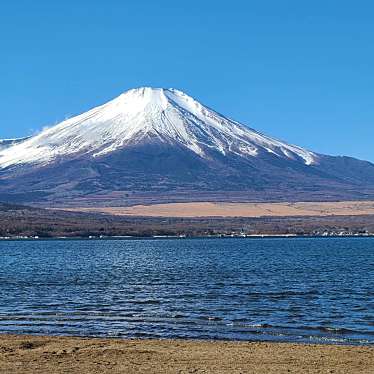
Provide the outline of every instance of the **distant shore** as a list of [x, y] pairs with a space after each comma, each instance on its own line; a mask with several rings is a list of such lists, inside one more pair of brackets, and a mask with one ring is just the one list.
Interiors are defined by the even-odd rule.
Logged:
[[18, 335], [0, 335], [0, 373], [9, 374], [62, 373], [99, 374], [108, 373], [227, 373], [233, 374], [244, 373], [268, 374], [295, 373], [333, 373], [337, 374], [372, 373], [374, 366], [374, 347], [323, 345], [308, 345], [281, 343], [260, 343], [224, 341], [153, 340], [130, 340]]
[[270, 239], [274, 238], [295, 239], [307, 238], [305, 239], [320, 238], [320, 239], [327, 238], [374, 238], [374, 234], [357, 234], [353, 235], [349, 234], [339, 235], [307, 235], [285, 234], [266, 234], [246, 235], [236, 234], [234, 235], [221, 235], [199, 236], [175, 235], [165, 235], [143, 236], [87, 236], [89, 237], [79, 236], [62, 237], [58, 236], [54, 237], [52, 236], [48, 237], [30, 236], [0, 237], [0, 241], [12, 241], [16, 240], [20, 241], [25, 240], [29, 241], [44, 240], [146, 240], [169, 239]]
[[[130, 216], [100, 212], [94, 213], [90, 212], [55, 210], [0, 203], [0, 237], [7, 239], [50, 238], [54, 239], [75, 238], [120, 238], [129, 237], [133, 238], [166, 237], [202, 237], [206, 238], [215, 237], [278, 237], [365, 236], [374, 236], [374, 214], [349, 215], [350, 210], [347, 206], [339, 208], [339, 215], [334, 215], [286, 216], [237, 217], [152, 217]], [[311, 207], [307, 205], [308, 212], [305, 207], [291, 205], [281, 209], [290, 209], [297, 210], [298, 214], [305, 214], [310, 211]], [[216, 209], [228, 209], [228, 205], [216, 205]], [[276, 207], [273, 203], [269, 209], [273, 212]], [[326, 214], [318, 210], [318, 214]], [[235, 212], [230, 207], [230, 212]]]

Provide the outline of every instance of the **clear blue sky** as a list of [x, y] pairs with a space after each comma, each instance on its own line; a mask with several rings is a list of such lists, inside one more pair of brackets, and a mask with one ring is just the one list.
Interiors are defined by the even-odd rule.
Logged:
[[1, 114], [0, 138], [24, 136], [109, 100], [127, 89], [141, 86], [174, 87], [182, 90], [220, 112], [268, 134], [322, 153], [346, 154], [374, 161], [374, 3], [370, 1], [299, 1], [276, 0], [238, 1], [100, 0], [66, 0], [62, 1], [40, 0], [2, 0], [0, 10], [0, 92]]

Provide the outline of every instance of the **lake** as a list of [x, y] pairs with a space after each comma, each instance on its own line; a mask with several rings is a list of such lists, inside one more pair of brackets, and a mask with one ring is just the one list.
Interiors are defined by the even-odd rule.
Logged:
[[270, 238], [258, 239], [244, 238], [240, 239], [171, 239], [117, 240], [56, 240], [0, 241], [0, 333], [16, 333], [139, 338], [173, 338], [255, 340], [347, 344], [374, 344], [374, 238]]

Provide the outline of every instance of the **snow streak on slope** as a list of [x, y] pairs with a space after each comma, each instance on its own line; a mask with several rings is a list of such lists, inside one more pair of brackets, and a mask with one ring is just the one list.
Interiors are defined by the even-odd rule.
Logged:
[[31, 138], [5, 149], [0, 149], [0, 167], [5, 167], [29, 163], [45, 165], [59, 158], [78, 156], [84, 154], [93, 157], [100, 157], [132, 144], [150, 140], [182, 145], [205, 159], [208, 150], [215, 150], [223, 154], [233, 153], [243, 157], [255, 157], [260, 156], [261, 151], [269, 152], [281, 158], [299, 160], [308, 165], [316, 163], [319, 156], [302, 148], [273, 139], [229, 119], [206, 107], [182, 92], [174, 89], [139, 88], [128, 91], [111, 101], [50, 128]]
[[0, 150], [2, 150], [10, 147], [20, 143], [28, 139], [27, 137], [25, 138], [20, 138], [8, 139], [4, 139], [0, 140]]

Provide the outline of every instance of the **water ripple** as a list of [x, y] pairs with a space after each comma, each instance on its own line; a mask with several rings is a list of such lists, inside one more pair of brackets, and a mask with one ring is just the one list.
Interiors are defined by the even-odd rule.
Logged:
[[121, 337], [261, 340], [343, 344], [374, 344], [374, 267], [374, 239], [261, 239], [229, 239], [58, 241], [14, 241], [0, 242], [0, 332], [89, 336], [114, 336]]

